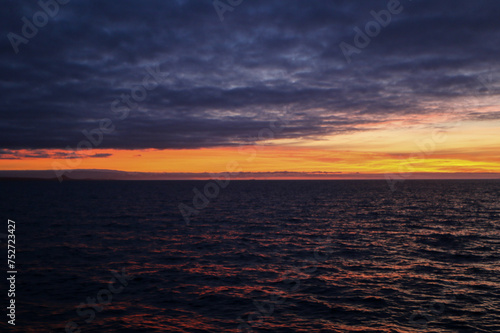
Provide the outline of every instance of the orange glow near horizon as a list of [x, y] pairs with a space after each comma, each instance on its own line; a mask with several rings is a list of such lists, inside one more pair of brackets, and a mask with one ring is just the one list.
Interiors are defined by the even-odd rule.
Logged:
[[257, 145], [195, 149], [168, 149], [162, 150], [150, 149], [136, 150], [94, 149], [78, 155], [82, 158], [70, 159], [60, 157], [69, 152], [64, 150], [18, 150], [0, 160], [0, 170], [51, 170], [55, 167], [61, 169], [106, 169], [133, 172], [182, 173], [215, 173], [227, 171], [227, 164], [232, 161], [237, 161], [242, 172], [296, 172], [305, 173], [326, 172], [348, 174], [374, 174], [415, 172], [422, 173], [500, 173], [500, 154], [498, 150], [500, 139], [498, 133], [499, 121], [489, 122], [463, 122], [459, 124], [442, 124], [438, 127], [425, 125], [411, 126], [391, 126], [316, 139], [276, 139]]

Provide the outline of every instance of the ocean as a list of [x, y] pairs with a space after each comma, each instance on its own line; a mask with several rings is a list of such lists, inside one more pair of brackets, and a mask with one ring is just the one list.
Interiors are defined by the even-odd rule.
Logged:
[[1, 332], [500, 332], [500, 180], [409, 180], [399, 184], [394, 192], [385, 181], [299, 181], [256, 181], [230, 181], [225, 187], [209, 185], [207, 181], [7, 181], [0, 182], [0, 210], [3, 222], [0, 239], [6, 263], [7, 251], [8, 219], [15, 221], [16, 274], [15, 279], [15, 326], [8, 324], [7, 279], [3, 279]]

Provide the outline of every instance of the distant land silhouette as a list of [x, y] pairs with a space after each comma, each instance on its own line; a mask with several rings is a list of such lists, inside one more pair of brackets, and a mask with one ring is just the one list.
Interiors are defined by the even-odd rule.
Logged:
[[[143, 172], [131, 172], [115, 170], [101, 169], [78, 169], [74, 170], [68, 170], [58, 176], [53, 170], [0, 170], [0, 180], [50, 180], [55, 181], [86, 180], [204, 180], [216, 178], [235, 180], [296, 179], [377, 179], [382, 180], [386, 179], [386, 174], [334, 173], [332, 172], [290, 172], [286, 171], [268, 172], [241, 172], [229, 175], [228, 173], [165, 173]], [[398, 174], [387, 174], [394, 179], [404, 180], [409, 179], [500, 179], [500, 173], [415, 173], [399, 178]]]

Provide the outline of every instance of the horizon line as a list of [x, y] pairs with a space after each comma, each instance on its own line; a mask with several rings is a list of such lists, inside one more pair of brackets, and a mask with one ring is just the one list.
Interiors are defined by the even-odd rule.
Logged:
[[407, 180], [496, 180], [500, 179], [500, 173], [490, 172], [479, 172], [475, 173], [457, 172], [453, 173], [445, 172], [417, 172], [404, 174], [400, 173], [354, 173], [324, 172], [320, 171], [312, 172], [282, 171], [258, 172], [245, 172], [243, 171], [231, 173], [227, 172], [201, 172], [197, 173], [181, 172], [140, 172], [104, 169], [70, 169], [66, 170], [0, 170], [0, 180], [27, 180], [31, 179], [48, 180], [156, 180], [187, 180], [198, 181], [217, 179], [240, 180], [378, 180], [397, 181], [399, 182]]

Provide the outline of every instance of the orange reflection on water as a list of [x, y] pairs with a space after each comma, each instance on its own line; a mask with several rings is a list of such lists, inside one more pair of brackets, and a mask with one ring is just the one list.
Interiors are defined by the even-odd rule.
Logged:
[[[212, 324], [213, 319], [209, 317], [203, 316], [195, 313], [187, 314], [187, 313], [176, 316], [156, 314], [152, 315], [147, 314], [131, 315], [124, 316], [119, 319], [123, 324], [124, 327], [130, 329], [146, 329], [159, 332], [171, 332], [188, 333], [200, 331], [213, 332], [217, 332], [220, 326]], [[236, 324], [233, 329], [225, 329], [226, 332], [237, 332]], [[183, 310], [179, 309], [179, 313], [183, 313]]]

